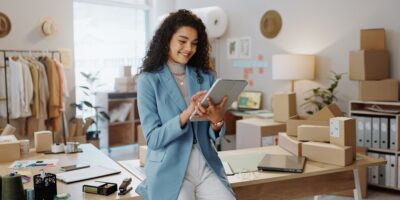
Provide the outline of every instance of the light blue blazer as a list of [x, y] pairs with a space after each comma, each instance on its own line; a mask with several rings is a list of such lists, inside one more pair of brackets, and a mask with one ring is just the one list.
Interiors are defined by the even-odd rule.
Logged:
[[[181, 129], [179, 115], [187, 107], [183, 97], [174, 78], [166, 65], [159, 72], [149, 73], [145, 72], [139, 75], [137, 83], [137, 95], [139, 115], [144, 136], [148, 146], [145, 165], [146, 179], [136, 188], [136, 192], [142, 196], [147, 200], [174, 200], [178, 197], [188, 164], [191, 151], [193, 145], [198, 145], [207, 162], [209, 167], [213, 170], [223, 184], [234, 194], [227, 180], [222, 164], [212, 143], [212, 141], [224, 135], [225, 127], [222, 127], [219, 133], [214, 132], [209, 122], [188, 122], [184, 128]], [[201, 90], [208, 90], [216, 79], [211, 72], [207, 73], [200, 72], [203, 81], [200, 85], [197, 80], [195, 69], [187, 66], [185, 80], [188, 89], [189, 97]], [[193, 132], [198, 140], [198, 144], [193, 144]]]

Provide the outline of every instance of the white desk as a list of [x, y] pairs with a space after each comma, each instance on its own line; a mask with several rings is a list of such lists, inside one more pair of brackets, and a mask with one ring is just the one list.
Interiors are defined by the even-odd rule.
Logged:
[[[60, 173], [60, 166], [76, 164], [77, 163], [88, 163], [92, 166], [100, 165], [121, 171], [120, 174], [103, 177], [86, 181], [69, 184], [65, 184], [57, 180], [57, 193], [70, 193], [72, 197], [71, 200], [88, 199], [98, 200], [101, 199], [129, 199], [136, 200], [143, 199], [136, 193], [134, 191], [137, 186], [141, 181], [134, 176], [91, 144], [84, 144], [79, 146], [83, 151], [82, 153], [68, 154], [53, 154], [49, 155], [32, 151], [29, 155], [24, 156], [19, 160], [31, 160], [54, 159], [59, 159], [57, 166], [53, 167], [39, 167], [20, 169], [26, 171], [30, 171], [32, 175], [38, 174], [40, 169], [44, 169], [46, 172], [55, 173]], [[119, 196], [116, 192], [108, 196], [92, 194], [82, 192], [82, 185], [96, 180], [117, 183], [119, 187], [125, 177], [131, 177], [132, 181], [131, 186], [134, 188], [131, 192], [123, 196]], [[6, 163], [0, 163], [0, 175], [4, 176], [10, 172], [9, 166], [13, 163], [11, 161]], [[29, 183], [23, 185], [26, 188], [33, 188], [32, 178]]]

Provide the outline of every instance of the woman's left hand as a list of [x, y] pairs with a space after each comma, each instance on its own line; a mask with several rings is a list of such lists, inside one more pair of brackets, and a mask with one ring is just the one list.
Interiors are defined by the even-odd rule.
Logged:
[[199, 116], [207, 118], [212, 124], [218, 123], [219, 122], [223, 120], [223, 110], [227, 99], [226, 95], [219, 104], [215, 104], [213, 103], [211, 98], [209, 96], [208, 99], [208, 106], [207, 108], [203, 107], [199, 102], [195, 107], [196, 111]]

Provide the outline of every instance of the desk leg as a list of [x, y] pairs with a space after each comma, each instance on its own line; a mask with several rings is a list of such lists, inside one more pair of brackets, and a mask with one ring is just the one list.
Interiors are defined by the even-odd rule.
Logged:
[[361, 189], [359, 176], [359, 172], [358, 168], [357, 168], [353, 170], [354, 178], [355, 189], [353, 190], [354, 198], [356, 200], [362, 200]]

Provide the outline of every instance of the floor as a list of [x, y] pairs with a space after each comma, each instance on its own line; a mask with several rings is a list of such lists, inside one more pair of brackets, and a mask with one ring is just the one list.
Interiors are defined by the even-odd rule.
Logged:
[[[109, 155], [114, 161], [138, 159], [138, 145], [127, 145], [129, 146], [117, 147], [112, 148], [110, 154], [107, 149], [102, 149], [103, 152]], [[398, 191], [391, 191], [379, 188], [370, 188], [368, 191], [368, 195], [366, 199], [367, 200], [399, 200], [400, 198], [400, 192]], [[337, 196], [328, 195], [327, 195], [320, 196], [319, 200], [353, 200], [353, 198], [351, 197]], [[298, 200], [311, 200], [315, 199], [312, 197], [307, 197], [309, 198], [305, 198], [297, 199]]]

